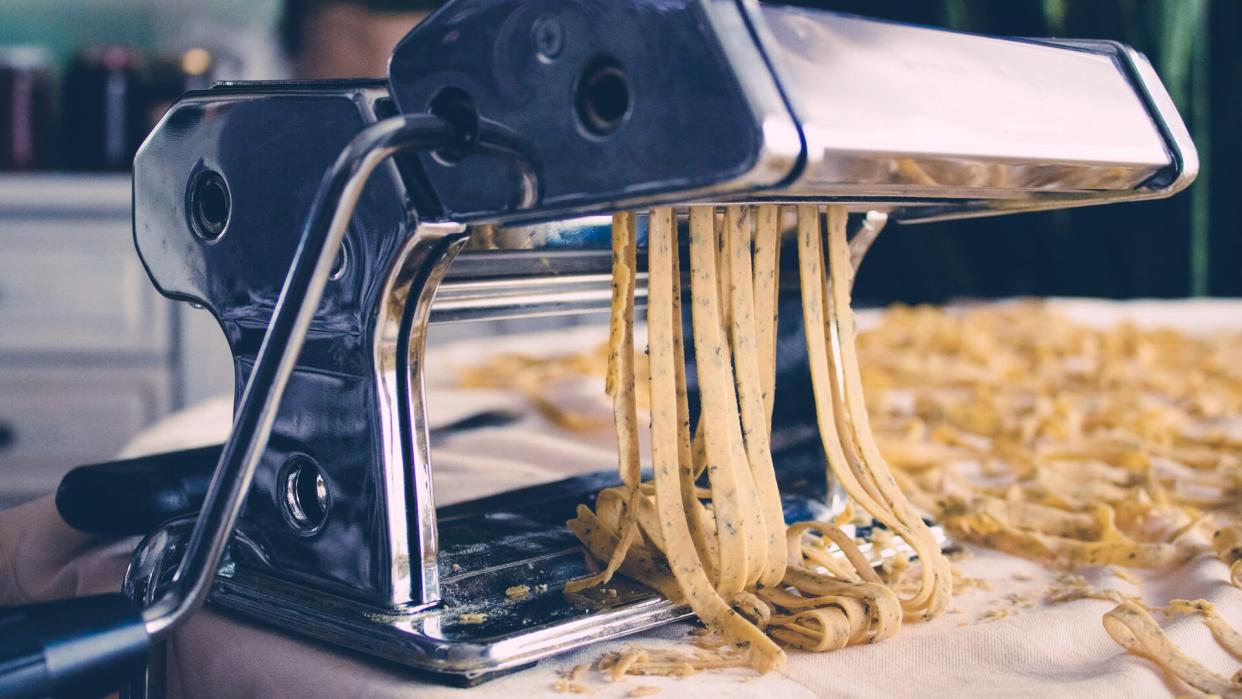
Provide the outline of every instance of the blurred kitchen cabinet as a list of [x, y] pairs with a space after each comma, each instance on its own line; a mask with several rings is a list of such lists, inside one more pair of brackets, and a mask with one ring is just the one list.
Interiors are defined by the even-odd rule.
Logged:
[[135, 432], [182, 406], [232, 390], [232, 366], [224, 337], [208, 313], [163, 298], [153, 288], [132, 245], [129, 175], [0, 175], [0, 508], [52, 491], [65, 471], [80, 463], [110, 459]]

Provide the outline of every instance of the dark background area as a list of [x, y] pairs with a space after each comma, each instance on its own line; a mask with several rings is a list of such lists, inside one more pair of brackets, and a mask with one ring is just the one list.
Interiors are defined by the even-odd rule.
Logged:
[[863, 15], [997, 35], [1119, 39], [1146, 54], [1161, 75], [1198, 147], [1202, 168], [1198, 180], [1178, 196], [1165, 200], [913, 226], [893, 226], [878, 238], [860, 272], [855, 295], [861, 304], [937, 302], [963, 298], [1044, 295], [1120, 298], [1205, 295], [1242, 296], [1242, 223], [1242, 195], [1234, 190], [1242, 177], [1242, 0], [817, 0], [790, 3]]
[[[1242, 199], [1233, 189], [1242, 178], [1242, 0], [772, 0], [895, 20], [995, 35], [1116, 39], [1147, 54], [1165, 83], [1198, 146], [1202, 170], [1196, 183], [1173, 199], [893, 228], [880, 237], [859, 274], [856, 296], [861, 303], [924, 302], [1031, 295], [1091, 296], [1108, 298], [1214, 296], [1242, 296]], [[0, 44], [32, 44], [48, 50], [58, 66], [62, 112], [71, 115], [56, 132], [88, 133], [74, 124], [99, 126], [106, 111], [89, 90], [74, 88], [73, 53], [97, 42], [120, 50], [126, 66], [113, 71], [127, 80], [138, 81], [159, 66], [183, 65], [196, 46], [209, 50], [210, 71], [189, 76], [183, 84], [157, 82], [161, 93], [126, 118], [131, 150], [178, 92], [210, 80], [291, 77], [343, 77], [304, 70], [297, 55], [305, 34], [338, 39], [320, 48], [327, 57], [316, 69], [340, 68], [345, 62], [337, 54], [365, 53], [368, 26], [376, 58], [367, 75], [381, 75], [389, 51], [375, 36], [398, 37], [441, 0], [209, 0], [0, 0], [13, 5], [0, 12]], [[127, 170], [130, 157], [123, 151], [109, 163], [51, 163], [58, 168]], [[62, 146], [60, 152], [90, 155], [90, 148]], [[82, 4], [85, 15], [65, 11], [70, 3]]]

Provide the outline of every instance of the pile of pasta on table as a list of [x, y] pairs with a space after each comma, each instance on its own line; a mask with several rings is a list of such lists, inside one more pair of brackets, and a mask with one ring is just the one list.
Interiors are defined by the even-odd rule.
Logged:
[[[593, 509], [582, 506], [568, 525], [598, 565], [597, 573], [567, 585], [567, 593], [604, 584], [620, 573], [690, 607], [703, 625], [686, 651], [635, 648], [605, 655], [595, 666], [610, 679], [646, 674], [682, 675], [712, 668], [746, 666], [763, 673], [785, 663], [787, 650], [818, 652], [885, 640], [903, 627], [946, 613], [954, 594], [979, 582], [960, 574], [924, 522], [924, 514], [943, 524], [954, 541], [1033, 560], [1059, 573], [1045, 598], [1054, 603], [1090, 597], [1115, 601], [1101, 623], [1115, 642], [1203, 694], [1242, 698], [1242, 670], [1228, 678], [1204, 666], [1168, 639], [1157, 618], [1190, 615], [1200, 618], [1223, 649], [1242, 661], [1242, 635], [1206, 600], [1171, 599], [1154, 606], [1136, 594], [1091, 586], [1077, 571], [1108, 566], [1123, 580], [1131, 569], [1171, 570], [1203, 555], [1221, 559], [1229, 583], [1242, 589], [1242, 332], [1193, 335], [1124, 323], [1103, 328], [1074, 322], [1048, 305], [1032, 301], [953, 308], [889, 308], [865, 332], [858, 332], [849, 299], [859, 253], [851, 254], [843, 208], [759, 206], [691, 207], [688, 217], [689, 288], [683, 296], [677, 215], [671, 208], [648, 214], [646, 343], [639, 347], [633, 330], [638, 249], [635, 214], [617, 214], [613, 223], [613, 304], [607, 348], [551, 361], [502, 356], [464, 373], [466, 385], [505, 385], [525, 391], [545, 415], [571, 430], [584, 425], [541, 393], [549, 378], [603, 371], [613, 410], [621, 485], [600, 492]], [[782, 216], [795, 219], [801, 307], [816, 420], [830, 475], [850, 498], [845, 511], [830, 521], [785, 522], [770, 444], [775, 387]], [[689, 306], [701, 413], [691, 424], [686, 374], [687, 348], [682, 332], [683, 298]], [[852, 537], [857, 523], [873, 530], [873, 547], [899, 551], [880, 563]], [[649, 454], [640, 449], [640, 409], [649, 414]], [[581, 690], [582, 667], [557, 683], [562, 691]], [[641, 478], [644, 460], [651, 464], [651, 479]]]

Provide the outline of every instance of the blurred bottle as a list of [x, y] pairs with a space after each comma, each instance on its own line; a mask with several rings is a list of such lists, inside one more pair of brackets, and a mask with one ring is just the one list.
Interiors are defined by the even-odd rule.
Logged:
[[50, 158], [52, 106], [51, 101], [52, 61], [50, 53], [43, 48], [28, 46], [0, 47], [0, 170], [30, 170], [48, 167]]
[[139, 81], [139, 56], [127, 46], [90, 47], [74, 56], [65, 74], [62, 87], [62, 158], [66, 167], [77, 170], [129, 170], [134, 154], [146, 132]]

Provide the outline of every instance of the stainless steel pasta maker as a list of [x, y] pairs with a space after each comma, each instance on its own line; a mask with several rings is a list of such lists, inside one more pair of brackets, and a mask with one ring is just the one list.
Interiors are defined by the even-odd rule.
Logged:
[[[203, 602], [289, 630], [470, 684], [601, 639], [618, 637], [686, 616], [687, 611], [620, 579], [614, 593], [565, 596], [562, 583], [587, 572], [580, 549], [562, 522], [614, 475], [600, 474], [439, 509], [434, 506], [424, 392], [424, 344], [429, 324], [605, 310], [608, 302], [609, 236], [592, 216], [664, 205], [782, 202], [842, 203], [865, 217], [866, 236], [886, 220], [909, 223], [1171, 196], [1197, 174], [1197, 153], [1172, 102], [1145, 57], [1113, 42], [991, 38], [744, 0], [454, 0], [416, 28], [394, 49], [387, 81], [228, 83], [182, 97], [154, 130], [134, 161], [134, 232], [137, 249], [160, 292], [210, 309], [232, 345], [237, 377], [235, 424], [198, 515], [168, 523], [146, 538], [136, 554], [125, 588], [140, 610], [123, 617], [157, 642]], [[822, 467], [776, 462], [793, 508], [823, 513]], [[145, 691], [158, 690], [163, 661], [155, 654]], [[531, 594], [513, 601], [504, 590], [525, 583]]]

